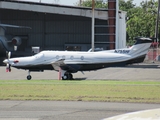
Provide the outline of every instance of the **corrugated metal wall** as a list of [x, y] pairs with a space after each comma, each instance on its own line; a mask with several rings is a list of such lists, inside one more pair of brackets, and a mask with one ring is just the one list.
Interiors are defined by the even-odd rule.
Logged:
[[[7, 33], [13, 35], [18, 35], [27, 36], [28, 38], [27, 42], [28, 43], [23, 46], [27, 48], [25, 49], [31, 49], [32, 46], [40, 46], [41, 50], [44, 49], [60, 50], [64, 50], [65, 48], [65, 44], [90, 44], [91, 42], [91, 18], [88, 18], [76, 16], [72, 16], [53, 14], [49, 14], [32, 12], [13, 10], [7, 10], [1, 9], [0, 12], [0, 19], [1, 23], [12, 24], [16, 25], [29, 26], [33, 28], [31, 29], [19, 29], [11, 28], [7, 29]], [[95, 37], [95, 42], [109, 42], [108, 35], [102, 36], [99, 35]], [[104, 28], [95, 28], [96, 33], [103, 33], [107, 34], [108, 32], [108, 28], [106, 27], [102, 27]], [[105, 20], [98, 20], [96, 19], [95, 21], [97, 25], [107, 25], [107, 21]], [[105, 45], [108, 46], [108, 44]]]

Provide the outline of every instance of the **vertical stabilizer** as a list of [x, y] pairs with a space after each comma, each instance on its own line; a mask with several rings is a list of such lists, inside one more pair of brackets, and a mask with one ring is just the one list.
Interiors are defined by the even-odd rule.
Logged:
[[137, 37], [136, 39], [135, 37], [136, 41], [135, 44], [131, 47], [130, 48], [129, 56], [130, 55], [133, 57], [144, 55], [146, 55], [148, 51], [150, 46], [151, 46], [152, 40], [153, 39], [141, 37]]

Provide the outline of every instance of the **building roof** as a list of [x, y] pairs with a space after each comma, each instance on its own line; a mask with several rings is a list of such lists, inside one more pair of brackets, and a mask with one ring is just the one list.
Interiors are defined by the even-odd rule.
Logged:
[[[87, 7], [68, 6], [55, 4], [44, 3], [36, 2], [19, 1], [7, 0], [8, 1], [4, 0], [1, 0], [0, 3], [0, 9], [9, 9], [13, 10], [30, 11], [37, 12], [48, 13], [55, 14], [70, 15], [77, 16], [88, 17], [92, 17], [92, 9]], [[95, 18], [100, 19], [107, 20], [108, 18], [108, 10], [106, 9], [95, 9]]]

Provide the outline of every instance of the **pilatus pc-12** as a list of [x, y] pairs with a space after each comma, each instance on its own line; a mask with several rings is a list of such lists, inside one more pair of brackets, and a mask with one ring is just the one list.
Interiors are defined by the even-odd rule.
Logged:
[[79, 71], [88, 71], [100, 69], [108, 67], [114, 67], [125, 66], [129, 64], [138, 63], [143, 62], [147, 53], [152, 42], [151, 38], [147, 38], [138, 37], [136, 40], [135, 44], [129, 48], [120, 49], [112, 50], [107, 50], [96, 52], [92, 52], [62, 51], [42, 51], [39, 53], [35, 55], [27, 57], [24, 57], [10, 58], [10, 51], [8, 54], [8, 58], [3, 61], [6, 65], [6, 71], [11, 71], [11, 67], [14, 67], [20, 69], [28, 70], [28, 74], [27, 79], [30, 80], [31, 78], [30, 72], [35, 71], [53, 70], [58, 71], [61, 73], [60, 77], [64, 80], [69, 80], [73, 79], [72, 73], [75, 73]]

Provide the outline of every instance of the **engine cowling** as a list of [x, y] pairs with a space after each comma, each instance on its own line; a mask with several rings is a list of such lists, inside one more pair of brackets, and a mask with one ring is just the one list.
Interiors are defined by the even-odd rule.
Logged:
[[12, 38], [12, 44], [16, 46], [19, 46], [21, 43], [21, 38], [16, 36], [17, 37]]

